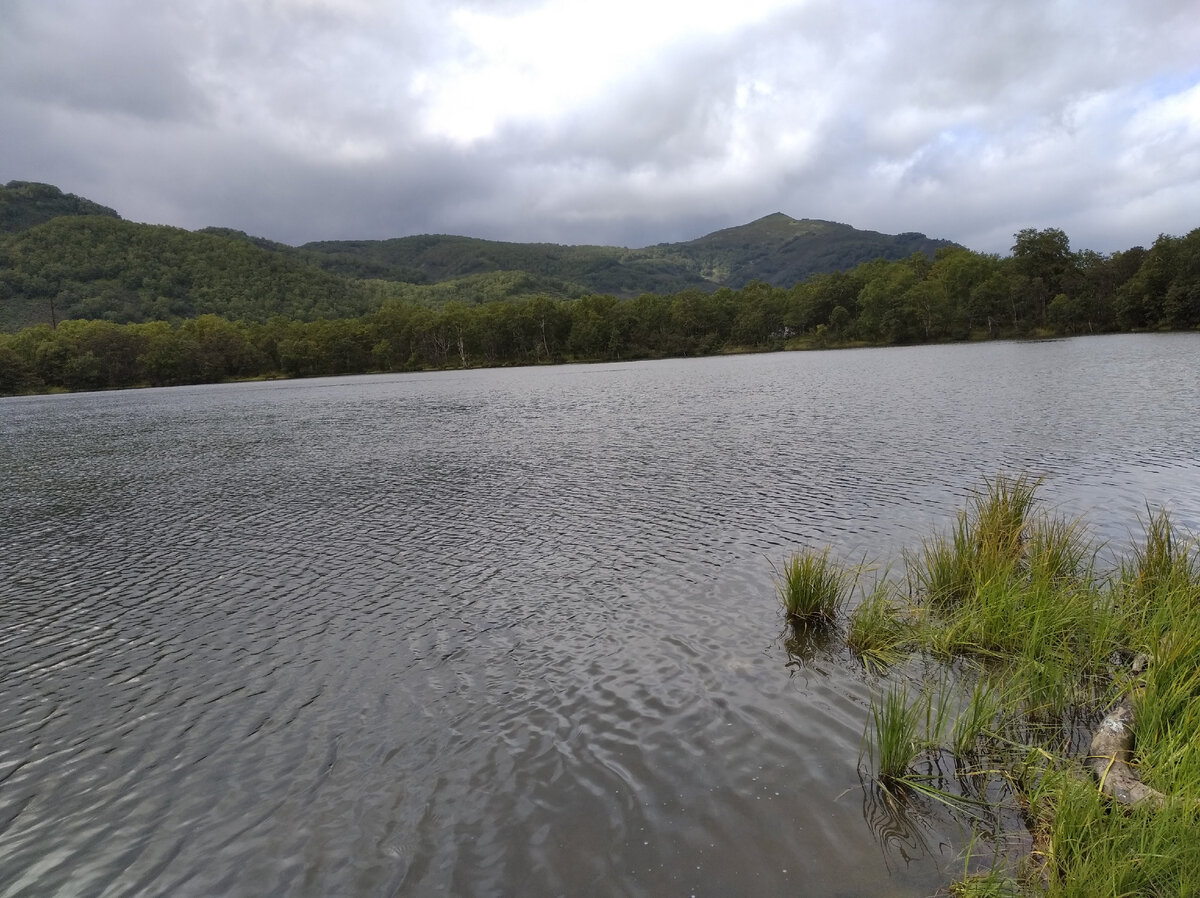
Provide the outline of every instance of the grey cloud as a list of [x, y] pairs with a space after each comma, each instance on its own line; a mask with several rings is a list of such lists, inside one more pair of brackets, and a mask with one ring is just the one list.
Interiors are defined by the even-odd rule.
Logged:
[[60, 107], [76, 114], [102, 115], [112, 113], [147, 120], [173, 120], [201, 113], [206, 107], [205, 98], [188, 76], [180, 49], [187, 45], [188, 21], [165, 5], [148, 7], [132, 0], [107, 4], [35, 3], [16, 1], [5, 10], [6, 23], [0, 33], [0, 74], [7, 93], [19, 95], [28, 102]]
[[[1197, 122], [1169, 133], [1148, 112], [1161, 96], [1195, 84], [1200, 23], [1183, 2], [1089, 4], [1008, 0], [961, 5], [941, 0], [800, 3], [741, 31], [676, 40], [615, 72], [604, 95], [580, 100], [561, 115], [503, 120], [493, 136], [456, 144], [430, 135], [425, 123], [434, 85], [468, 49], [452, 26], [450, 7], [428, 0], [396, 4], [357, 0], [200, 0], [142, 4], [127, 0], [8, 0], [0, 42], [0, 177], [51, 181], [139, 219], [196, 227], [219, 223], [290, 242], [337, 237], [383, 237], [437, 230], [506, 239], [643, 244], [691, 237], [777, 210], [888, 231], [919, 230], [986, 250], [1007, 251], [1013, 231], [1026, 226], [1064, 226], [1076, 244], [1110, 251], [1199, 225]], [[540, 2], [458, 3], [492, 15], [537, 9]], [[579, 66], [603, 64], [581, 53]]]

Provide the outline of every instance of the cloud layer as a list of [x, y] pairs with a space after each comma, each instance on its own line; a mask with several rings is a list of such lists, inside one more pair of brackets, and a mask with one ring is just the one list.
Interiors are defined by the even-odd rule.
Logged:
[[193, 228], [217, 223], [286, 242], [443, 232], [504, 239], [641, 245], [693, 237], [775, 211], [891, 232], [915, 230], [1003, 253], [1020, 227], [1062, 227], [1076, 246], [1111, 252], [1200, 225], [1200, 18], [1188, 0], [1124, 2], [809, 0], [690, 0], [440, 2], [427, 0], [0, 0], [0, 179], [44, 180], [117, 209], [127, 218]]

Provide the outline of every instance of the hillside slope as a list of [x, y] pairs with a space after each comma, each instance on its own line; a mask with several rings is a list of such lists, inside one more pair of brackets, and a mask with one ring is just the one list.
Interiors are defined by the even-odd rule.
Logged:
[[154, 320], [178, 320], [211, 313], [235, 320], [262, 321], [275, 315], [301, 320], [358, 316], [391, 298], [435, 307], [451, 302], [471, 304], [530, 296], [566, 299], [591, 293], [623, 297], [743, 286], [755, 280], [786, 288], [817, 273], [844, 271], [875, 258], [895, 260], [955, 245], [916, 234], [885, 235], [831, 222], [792, 218], [779, 213], [688, 241], [641, 248], [515, 243], [445, 235], [424, 235], [382, 240], [318, 242], [294, 247], [218, 226], [195, 231], [125, 221], [113, 210], [46, 184], [12, 181], [0, 189], [0, 330], [74, 318], [104, 319], [120, 323]]
[[645, 251], [659, 250], [689, 259], [704, 278], [718, 284], [740, 288], [753, 279], [779, 286], [790, 286], [815, 274], [849, 270], [861, 263], [881, 258], [894, 262], [918, 252], [932, 257], [938, 248], [958, 246], [950, 241], [930, 238], [915, 232], [891, 235], [857, 229], [845, 224], [813, 219], [794, 219], [781, 213], [774, 213], [742, 226], [720, 230], [686, 243], [666, 244]]
[[22, 231], [60, 216], [73, 215], [96, 215], [114, 218], [120, 218], [117, 211], [72, 194], [65, 194], [58, 188], [52, 185], [33, 182], [11, 181], [0, 187], [0, 233]]
[[283, 253], [269, 251], [242, 240], [162, 226], [138, 224], [104, 216], [61, 216], [0, 240], [0, 329], [8, 330], [72, 318], [105, 319], [119, 323], [190, 318], [209, 313], [232, 319], [263, 321], [275, 315], [304, 320], [362, 315], [371, 305], [362, 286]]
[[346, 273], [357, 263], [362, 277], [386, 277], [389, 270], [417, 272], [429, 283], [489, 272], [521, 270], [578, 284], [594, 292], [629, 297], [643, 293], [666, 293], [692, 288], [740, 287], [755, 279], [786, 288], [814, 274], [848, 270], [862, 262], [876, 259], [899, 260], [919, 251], [931, 257], [938, 248], [956, 246], [952, 241], [932, 239], [918, 233], [887, 235], [832, 222], [791, 218], [779, 212], [750, 223], [718, 231], [691, 241], [633, 249], [615, 247], [512, 243], [446, 235], [425, 235], [378, 241], [326, 241], [306, 244], [300, 248], [324, 268], [336, 264]]

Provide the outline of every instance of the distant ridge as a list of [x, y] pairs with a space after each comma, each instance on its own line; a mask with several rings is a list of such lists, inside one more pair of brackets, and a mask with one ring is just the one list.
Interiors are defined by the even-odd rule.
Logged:
[[815, 274], [849, 270], [861, 263], [881, 258], [893, 261], [919, 253], [932, 257], [938, 248], [959, 246], [949, 240], [929, 238], [922, 233], [910, 232], [894, 235], [857, 229], [847, 224], [815, 219], [795, 219], [777, 211], [747, 224], [720, 230], [674, 247], [697, 262], [704, 277], [722, 285], [740, 287], [752, 280], [760, 280], [778, 286], [789, 286]]
[[959, 246], [950, 240], [933, 239], [915, 231], [891, 236], [829, 221], [792, 218], [779, 211], [744, 225], [722, 229], [691, 241], [659, 244], [639, 249], [598, 246], [568, 246], [555, 244], [512, 243], [446, 235], [425, 235], [373, 241], [323, 241], [302, 245], [324, 267], [338, 266], [346, 274], [359, 265], [360, 276], [374, 276], [391, 271], [418, 272], [432, 283], [490, 272], [519, 270], [533, 274], [559, 278], [595, 292], [627, 297], [646, 292], [674, 292], [689, 288], [711, 290], [724, 286], [739, 288], [755, 279], [786, 288], [815, 274], [849, 270], [863, 262], [881, 258], [894, 262], [918, 252], [932, 257], [938, 248]]
[[470, 305], [531, 295], [567, 299], [594, 293], [619, 297], [739, 288], [755, 280], [786, 289], [819, 273], [845, 271], [874, 259], [900, 260], [919, 252], [931, 258], [938, 249], [957, 245], [916, 233], [888, 235], [827, 221], [793, 218], [778, 212], [688, 241], [637, 248], [504, 242], [452, 235], [420, 235], [383, 240], [321, 241], [294, 247], [221, 226], [192, 230], [124, 221], [114, 210], [46, 184], [14, 180], [0, 188], [0, 331], [71, 318], [101, 318], [116, 322], [184, 319], [210, 313], [240, 320], [358, 317], [390, 297], [433, 307], [452, 301]]

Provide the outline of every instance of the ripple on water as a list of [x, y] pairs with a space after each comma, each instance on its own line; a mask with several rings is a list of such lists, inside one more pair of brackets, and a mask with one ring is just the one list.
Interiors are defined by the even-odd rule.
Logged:
[[1169, 503], [1181, 524], [1200, 524], [1195, 336], [823, 353], [192, 388], [0, 401], [5, 488], [0, 503], [0, 841], [0, 894], [525, 894], [926, 894], [959, 869], [951, 821], [890, 819], [861, 787], [856, 764], [871, 685], [834, 647], [788, 666], [769, 567], [794, 546], [831, 544], [853, 558], [891, 556], [941, 524], [982, 475], [1027, 469], [1047, 476], [1043, 496], [1073, 514], [1101, 510], [1100, 535], [1120, 542], [1148, 503]]

